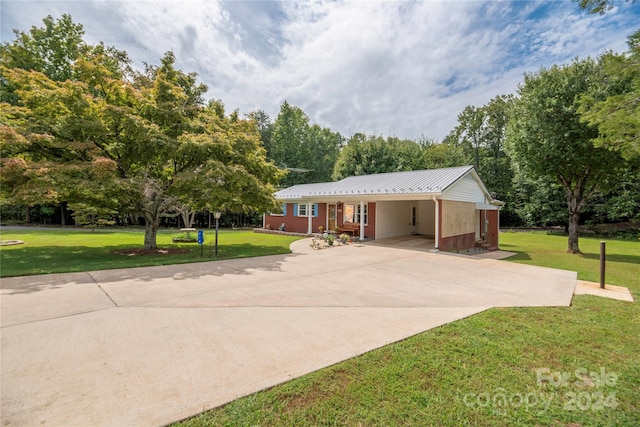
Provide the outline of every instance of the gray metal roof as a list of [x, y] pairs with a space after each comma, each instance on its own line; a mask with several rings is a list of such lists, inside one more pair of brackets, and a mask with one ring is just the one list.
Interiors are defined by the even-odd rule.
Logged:
[[474, 169], [471, 165], [450, 168], [422, 170], [368, 175], [354, 176], [335, 182], [320, 183], [296, 185], [279, 191], [275, 193], [276, 198], [283, 200], [315, 198], [319, 197], [395, 195], [424, 194], [438, 194]]

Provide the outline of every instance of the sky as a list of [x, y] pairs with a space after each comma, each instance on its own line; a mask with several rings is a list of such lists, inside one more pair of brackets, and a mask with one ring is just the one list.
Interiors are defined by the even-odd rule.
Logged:
[[176, 66], [186, 72], [195, 72], [208, 87], [207, 99], [220, 99], [228, 112], [238, 109], [241, 115], [261, 109], [275, 121], [283, 101], [299, 107], [309, 116], [311, 123], [339, 132], [347, 138], [357, 132], [387, 137], [443, 139], [456, 125], [458, 114], [468, 105], [482, 106], [497, 95], [515, 93], [524, 75], [555, 64], [567, 63], [576, 58], [594, 57], [606, 50], [625, 52], [627, 37], [640, 27], [640, 2], [617, 1], [615, 8], [603, 16], [586, 14], [572, 1], [330, 1], [166, 1], [11, 1], [1, 0], [0, 5], [1, 42], [14, 41], [13, 29], [28, 31], [31, 26], [42, 27], [42, 19], [48, 15], [58, 18], [65, 13], [84, 26], [86, 43], [95, 44], [101, 41], [128, 53], [135, 67], [142, 69], [144, 63], [157, 64], [166, 51], [173, 51], [177, 58]]

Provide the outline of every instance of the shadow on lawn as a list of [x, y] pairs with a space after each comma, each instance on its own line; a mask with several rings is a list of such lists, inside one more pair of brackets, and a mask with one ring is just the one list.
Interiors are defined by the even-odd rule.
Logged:
[[[633, 264], [640, 266], [640, 255], [633, 255], [611, 254], [605, 254], [605, 260], [612, 262], [617, 262]], [[584, 253], [580, 256], [587, 259], [591, 259], [600, 260], [600, 253]]]
[[[634, 255], [608, 254], [607, 253], [606, 258], [606, 262], [616, 262], [634, 264], [640, 266], [640, 256]], [[515, 255], [508, 258], [509, 261], [520, 260], [532, 260], [528, 253], [520, 252]], [[599, 260], [599, 254], [586, 253], [579, 256], [583, 258], [595, 260]], [[509, 250], [505, 249], [506, 245], [500, 245], [500, 249], [505, 250]]]
[[[516, 252], [516, 254], [507, 258], [509, 261], [522, 260], [530, 260], [532, 259], [528, 253], [522, 252]], [[502, 246], [509, 246], [507, 245], [500, 245], [500, 250], [504, 250], [506, 249]]]
[[[294, 256], [280, 247], [245, 244], [219, 245], [219, 256], [215, 258], [213, 246], [205, 245], [204, 256], [200, 258], [200, 246], [193, 245], [190, 252], [185, 254], [167, 254], [134, 256], [115, 254], [114, 251], [128, 249], [132, 245], [126, 245], [95, 248], [78, 246], [70, 247], [24, 247], [19, 250], [5, 251], [0, 252], [3, 279], [0, 286], [6, 294], [28, 293], [57, 288], [64, 284], [97, 284], [122, 280], [150, 281], [157, 278], [165, 277], [180, 280], [205, 276], [238, 275], [251, 274], [251, 270], [277, 271], [281, 269], [281, 264], [287, 257]], [[29, 271], [28, 276], [15, 277], [18, 271]], [[64, 278], [58, 274], [65, 274]]]

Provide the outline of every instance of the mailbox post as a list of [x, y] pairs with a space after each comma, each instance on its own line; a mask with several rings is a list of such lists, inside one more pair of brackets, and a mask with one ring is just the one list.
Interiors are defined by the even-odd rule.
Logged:
[[204, 234], [203, 230], [198, 230], [198, 244], [200, 245], [201, 251], [201, 258], [203, 255], [203, 250], [204, 238]]

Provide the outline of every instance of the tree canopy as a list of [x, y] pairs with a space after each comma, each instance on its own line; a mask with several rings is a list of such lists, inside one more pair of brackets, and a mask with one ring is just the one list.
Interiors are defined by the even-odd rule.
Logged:
[[333, 179], [338, 180], [350, 176], [414, 170], [425, 168], [422, 146], [411, 140], [403, 140], [393, 137], [386, 138], [370, 136], [358, 133], [351, 137], [346, 145], [341, 151], [333, 171]]
[[508, 142], [507, 147], [516, 166], [532, 178], [550, 177], [563, 186], [565, 190], [569, 217], [568, 224], [569, 231], [568, 252], [579, 253], [578, 236], [578, 226], [579, 216], [584, 206], [596, 190], [603, 190], [612, 185], [625, 166], [622, 158], [615, 152], [602, 148], [595, 147], [592, 141], [598, 134], [597, 128], [582, 121], [578, 110], [580, 97], [594, 90], [594, 76], [599, 66], [593, 59], [577, 60], [568, 65], [556, 66], [526, 75], [518, 90], [519, 98], [515, 101], [508, 127]]
[[[156, 248], [156, 233], [162, 217], [178, 215], [180, 205], [201, 209], [268, 210], [276, 205], [272, 195], [281, 172], [267, 159], [254, 121], [238, 119], [237, 113], [225, 118], [220, 104], [214, 101], [204, 104], [206, 86], [197, 82], [196, 74], [183, 72], [175, 68], [175, 56], [169, 51], [156, 66], [147, 66], [143, 73], [131, 71], [126, 54], [102, 45], [90, 46], [82, 41], [82, 28], [65, 15], [58, 22], [46, 17], [44, 30], [32, 28], [29, 34], [19, 32], [14, 43], [4, 43], [0, 52], [0, 75], [1, 79], [0, 130], [2, 137], [2, 197], [15, 203], [31, 204], [46, 201], [67, 202], [72, 210], [126, 211], [141, 216], [146, 222], [145, 248]], [[33, 55], [46, 59], [37, 62]]]
[[496, 198], [505, 201], [509, 197], [512, 184], [513, 174], [510, 164], [510, 160], [505, 151], [505, 131], [509, 116], [509, 110], [513, 100], [512, 96], [501, 95], [495, 97], [482, 107], [468, 106], [458, 115], [458, 124], [447, 136], [443, 142], [458, 146], [464, 154], [462, 164], [472, 164], [487, 186]]
[[617, 151], [627, 159], [640, 158], [640, 29], [629, 37], [630, 50], [625, 54], [606, 53], [600, 57], [601, 67], [593, 77], [598, 80], [597, 88], [581, 97], [579, 111], [584, 121], [598, 127], [599, 132], [594, 141], [595, 145]]
[[[591, 14], [598, 14], [603, 15], [608, 11], [612, 9], [617, 1], [615, 0], [572, 0], [579, 3], [580, 7], [586, 11]], [[638, 0], [624, 0], [627, 2], [635, 2]], [[622, 0], [617, 2], [622, 3]]]
[[264, 113], [260, 112], [253, 113], [252, 117], [258, 119], [262, 125], [262, 133], [268, 156], [275, 164], [289, 172], [281, 181], [282, 186], [288, 186], [298, 184], [329, 181], [339, 152], [343, 142], [342, 136], [338, 133], [333, 132], [328, 128], [323, 128], [316, 124], [311, 124], [309, 118], [303, 110], [284, 101], [275, 123], [269, 126], [265, 125]]

